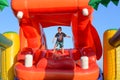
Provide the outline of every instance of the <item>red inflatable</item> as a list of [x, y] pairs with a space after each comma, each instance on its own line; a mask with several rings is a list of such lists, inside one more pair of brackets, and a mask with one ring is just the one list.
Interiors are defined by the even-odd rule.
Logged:
[[[31, 67], [25, 67], [24, 63], [25, 61], [24, 62], [25, 58], [24, 55], [26, 55], [26, 51], [20, 52], [22, 53], [18, 55], [18, 61], [15, 65], [15, 73], [16, 77], [20, 79], [21, 80], [97, 80], [99, 76], [99, 68], [97, 64], [96, 63], [96, 58], [95, 54], [92, 50], [91, 48], [86, 48], [84, 52], [87, 54], [83, 54], [89, 57], [89, 68], [87, 69], [82, 69], [81, 65], [74, 63], [76, 62], [74, 61], [79, 60], [82, 55], [80, 55], [80, 51], [76, 49], [66, 50], [65, 49], [65, 53], [64, 55], [62, 54], [56, 59], [53, 58], [52, 55], [53, 54], [51, 50], [37, 50], [36, 53], [32, 54], [34, 56], [33, 59], [33, 66]], [[60, 53], [59, 51], [56, 53]], [[79, 63], [81, 64], [81, 62]]]
[[[91, 54], [91, 50], [89, 53], [89, 50], [87, 55], [90, 59], [90, 56], [97, 56], [95, 57], [98, 61], [101, 57], [102, 53], [102, 49], [100, 41], [98, 34], [96, 30], [93, 26], [91, 22], [92, 22], [92, 14], [93, 10], [88, 4], [89, 0], [12, 0], [11, 4], [15, 15], [19, 19], [20, 29], [20, 40], [21, 48], [20, 52], [18, 56], [18, 61], [15, 66], [15, 72], [17, 77], [21, 80], [39, 80], [48, 79], [46, 80], [54, 79], [59, 80], [57, 79], [64, 80], [66, 79], [71, 80], [69, 79], [78, 80], [89, 80], [97, 80], [99, 72], [99, 69], [95, 61], [89, 64], [89, 69], [85, 70], [81, 69], [80, 67], [75, 64], [69, 64], [74, 62], [74, 60], [79, 60], [80, 58], [79, 54], [81, 49], [88, 48], [86, 49], [90, 48], [92, 49], [94, 54]], [[42, 28], [46, 28], [50, 26], [57, 26], [55, 25], [67, 26], [71, 26], [74, 40], [74, 43], [75, 53], [73, 48], [73, 50], [66, 50], [65, 54], [70, 54], [68, 55], [70, 59], [66, 58], [61, 58], [57, 63], [53, 60], [48, 57], [50, 53], [46, 46], [46, 39]], [[36, 60], [35, 59], [34, 62], [33, 67], [29, 68], [24, 67], [24, 58], [25, 54], [23, 54], [24, 50], [22, 50], [26, 47], [31, 48], [33, 51], [34, 57], [37, 53]], [[63, 66], [59, 67], [55, 66], [52, 68], [49, 66], [52, 65], [47, 63], [47, 62], [54, 63], [54, 65], [62, 65], [62, 63], [66, 66], [70, 66], [67, 69]], [[46, 50], [45, 54], [46, 55], [35, 52], [38, 50]], [[42, 56], [42, 58], [38, 58], [38, 56]], [[62, 62], [67, 62], [69, 63], [65, 64]], [[42, 66], [38, 65], [40, 64], [44, 66]], [[74, 52], [69, 52], [72, 51]]]

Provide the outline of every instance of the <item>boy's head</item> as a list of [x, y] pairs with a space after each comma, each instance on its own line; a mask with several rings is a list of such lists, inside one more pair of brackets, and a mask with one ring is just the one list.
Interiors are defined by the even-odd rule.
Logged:
[[58, 32], [61, 32], [62, 30], [62, 28], [60, 27], [58, 27]]

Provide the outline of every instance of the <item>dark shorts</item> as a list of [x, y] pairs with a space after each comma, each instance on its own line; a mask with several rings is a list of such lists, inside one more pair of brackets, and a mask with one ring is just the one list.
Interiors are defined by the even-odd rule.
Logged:
[[63, 48], [63, 42], [58, 42], [57, 40], [56, 45], [57, 46], [59, 46], [59, 48]]

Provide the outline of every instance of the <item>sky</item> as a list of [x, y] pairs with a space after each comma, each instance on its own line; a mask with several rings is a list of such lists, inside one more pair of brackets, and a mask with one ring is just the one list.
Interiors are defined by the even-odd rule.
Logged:
[[[99, 5], [99, 6], [98, 10], [93, 12], [93, 21], [92, 23], [98, 32], [99, 35], [103, 46], [103, 35], [106, 30], [111, 29], [119, 29], [120, 27], [120, 4], [117, 6], [116, 6], [111, 2], [108, 6], [107, 8], [102, 5]], [[19, 25], [18, 21], [14, 15], [12, 11], [10, 6], [8, 7], [7, 7], [1, 12], [0, 13], [0, 33], [2, 33], [6, 32], [11, 31], [19, 33]], [[51, 49], [53, 48], [54, 44], [53, 45], [52, 40], [57, 31], [57, 27], [52, 27], [44, 29], [47, 41], [48, 48]], [[64, 44], [64, 48], [73, 48], [72, 38], [65, 38], [64, 41], [65, 39]], [[64, 26], [62, 30], [68, 35], [72, 37], [72, 33], [71, 28], [66, 26], [66, 27]], [[102, 62], [103, 64], [102, 60], [104, 59], [101, 58], [98, 62], [99, 65], [102, 69]], [[12, 0], [8, 0], [8, 1], [10, 5], [10, 1]]]

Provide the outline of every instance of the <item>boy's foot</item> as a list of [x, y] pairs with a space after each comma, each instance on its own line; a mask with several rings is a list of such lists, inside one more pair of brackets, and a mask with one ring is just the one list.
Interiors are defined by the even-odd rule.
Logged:
[[54, 53], [55, 53], [55, 50], [51, 51]]
[[64, 52], [61, 53], [64, 54]]

